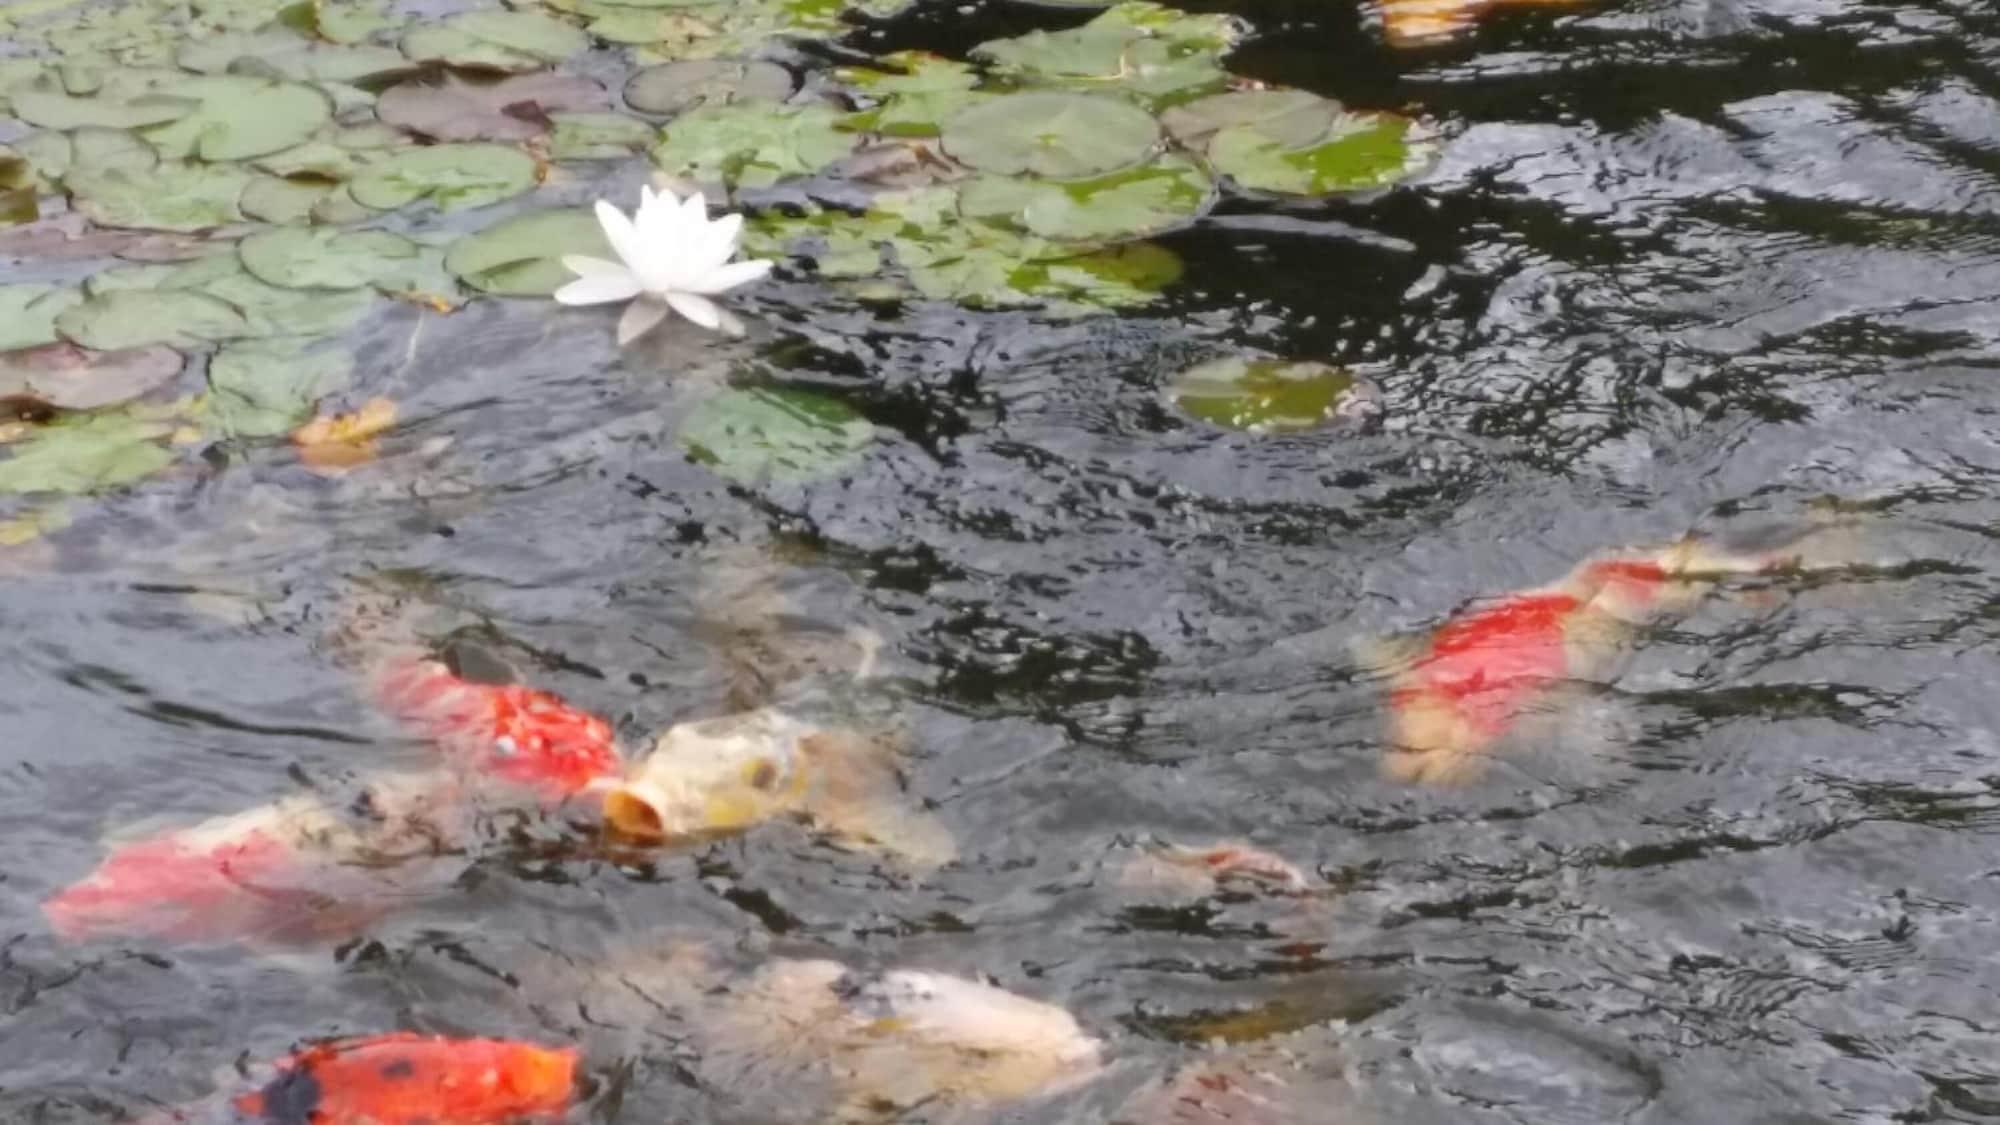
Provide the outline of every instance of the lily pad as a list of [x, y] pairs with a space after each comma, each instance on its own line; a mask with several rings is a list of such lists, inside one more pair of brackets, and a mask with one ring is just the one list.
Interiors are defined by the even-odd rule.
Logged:
[[275, 224], [302, 224], [310, 221], [315, 207], [321, 200], [337, 189], [323, 182], [291, 179], [274, 176], [258, 176], [246, 186], [239, 199], [239, 209], [249, 218]]
[[1390, 186], [1424, 168], [1433, 154], [1433, 146], [1425, 141], [1411, 139], [1412, 124], [1408, 119], [1388, 114], [1345, 114], [1334, 124], [1326, 139], [1308, 147], [1294, 148], [1267, 134], [1260, 126], [1236, 126], [1217, 132], [1206, 150], [1212, 167], [1246, 189], [1310, 197]]
[[922, 52], [906, 51], [883, 56], [882, 63], [899, 69], [843, 68], [836, 73], [840, 79], [880, 104], [848, 118], [849, 127], [896, 137], [929, 137], [938, 135], [946, 118], [989, 96], [978, 91], [979, 76], [968, 64]]
[[198, 109], [167, 124], [146, 128], [142, 135], [165, 156], [173, 158], [197, 158], [209, 162], [232, 161], [278, 152], [305, 141], [333, 116], [333, 103], [324, 93], [306, 84], [232, 75], [189, 78], [160, 88], [161, 94], [198, 101]]
[[412, 279], [426, 273], [425, 259], [436, 252], [393, 232], [295, 228], [258, 232], [238, 244], [238, 254], [248, 274], [268, 284], [293, 289], [350, 289], [377, 286], [394, 290], [412, 288]]
[[731, 389], [704, 401], [684, 421], [678, 437], [691, 458], [729, 479], [746, 484], [767, 480], [798, 481], [831, 475], [853, 464], [874, 437], [874, 426], [839, 400], [813, 392], [790, 389]]
[[152, 346], [106, 352], [83, 349], [71, 344], [58, 343], [0, 353], [0, 402], [16, 409], [94, 410], [131, 401], [171, 381], [182, 370], [183, 357], [170, 347]]
[[155, 168], [136, 172], [116, 167], [99, 170], [73, 169], [64, 176], [75, 208], [101, 226], [191, 232], [225, 226], [243, 219], [237, 203], [252, 176], [234, 166], [164, 163]]
[[535, 161], [518, 149], [499, 144], [448, 144], [400, 150], [358, 172], [348, 185], [354, 200], [375, 210], [391, 210], [426, 197], [445, 211], [490, 205], [528, 190], [536, 183]]
[[511, 71], [527, 71], [562, 62], [588, 47], [588, 38], [581, 30], [560, 20], [534, 12], [479, 11], [450, 16], [439, 23], [415, 27], [405, 34], [400, 45], [407, 56], [421, 62], [442, 62], [453, 66]]
[[444, 267], [471, 287], [493, 294], [508, 296], [546, 296], [576, 277], [559, 260], [562, 254], [577, 254], [609, 258], [614, 256], [593, 213], [581, 209], [536, 212], [515, 216], [454, 244], [447, 253]]
[[83, 299], [83, 295], [73, 288], [39, 284], [0, 285], [0, 351], [9, 351], [54, 342], [57, 338], [54, 322], [57, 316]]
[[389, 47], [364, 45], [346, 46], [317, 42], [281, 27], [272, 27], [254, 32], [219, 35], [187, 42], [175, 55], [182, 68], [206, 75], [243, 70], [237, 63], [253, 63], [260, 71], [299, 81], [358, 82], [412, 69], [410, 61], [400, 52]]
[[663, 141], [652, 149], [653, 161], [669, 173], [704, 183], [721, 183], [734, 187], [764, 188], [788, 176], [814, 173], [849, 153], [856, 145], [856, 137], [839, 129], [840, 113], [824, 105], [784, 106], [744, 105], [705, 106], [686, 113], [667, 124]]
[[173, 463], [174, 454], [158, 442], [171, 431], [171, 427], [112, 414], [61, 421], [42, 428], [32, 437], [10, 447], [12, 455], [0, 463], [0, 492], [86, 494], [119, 487], [147, 477]]
[[1229, 92], [1208, 97], [1170, 109], [1161, 115], [1162, 124], [1176, 141], [1194, 151], [1204, 151], [1217, 132], [1234, 127], [1248, 127], [1289, 148], [1306, 148], [1327, 137], [1345, 111], [1340, 103], [1297, 89], [1267, 89]]
[[589, 79], [553, 73], [515, 75], [490, 83], [471, 83], [447, 74], [441, 82], [403, 83], [384, 92], [376, 104], [379, 120], [440, 141], [492, 140], [497, 141], [526, 141], [549, 131], [551, 112], [566, 110], [592, 110], [607, 106], [609, 98], [603, 87]]
[[553, 126], [549, 135], [548, 150], [551, 158], [558, 160], [620, 159], [647, 147], [657, 135], [657, 130], [646, 122], [617, 113], [559, 113], [551, 115]]
[[1072, 258], [1031, 262], [1016, 270], [1010, 279], [1017, 288], [1045, 299], [1105, 309], [1135, 307], [1150, 303], [1183, 275], [1184, 265], [1174, 252], [1151, 242], [1136, 242]]
[[622, 93], [627, 104], [637, 111], [658, 114], [675, 114], [704, 105], [718, 105], [748, 102], [781, 102], [790, 96], [796, 86], [791, 72], [775, 63], [732, 59], [697, 59], [670, 63], [641, 69], [630, 77]]
[[1229, 357], [1202, 364], [1175, 376], [1167, 393], [1180, 409], [1197, 418], [1225, 428], [1257, 432], [1303, 430], [1361, 411], [1376, 398], [1373, 385], [1345, 370], [1320, 363]]
[[103, 351], [114, 351], [163, 344], [178, 347], [196, 347], [202, 343], [251, 335], [251, 327], [241, 311], [222, 299], [196, 291], [135, 289], [104, 292], [62, 312], [55, 321], [60, 334], [82, 346]]
[[1213, 184], [1203, 170], [1186, 157], [1170, 154], [1143, 166], [1092, 179], [1057, 182], [983, 176], [960, 188], [960, 210], [969, 218], [1001, 222], [1050, 240], [1099, 241], [1144, 237], [1190, 221], [1204, 210], [1213, 196]]
[[1037, 31], [1011, 39], [991, 41], [973, 49], [974, 56], [991, 62], [998, 72], [1024, 84], [1053, 85], [1112, 93], [1121, 93], [1151, 105], [1183, 100], [1226, 86], [1230, 77], [1218, 60], [1237, 37], [1236, 25], [1226, 17], [1188, 14], [1146, 3], [1118, 4], [1084, 26], [1057, 32]]
[[186, 117], [200, 108], [199, 100], [183, 96], [170, 96], [154, 91], [143, 91], [126, 98], [105, 96], [87, 97], [72, 96], [47, 77], [29, 85], [16, 87], [9, 91], [13, 115], [26, 123], [47, 129], [66, 130], [89, 126], [108, 128], [124, 128], [159, 125]]
[[1161, 138], [1158, 126], [1148, 113], [1113, 97], [1059, 92], [1027, 92], [1008, 95], [969, 107], [945, 121], [941, 140], [947, 154], [976, 169], [1000, 175], [1030, 174], [1051, 179], [1075, 179], [1098, 176], [1139, 163], [1149, 156]]
[[217, 353], [208, 366], [208, 422], [220, 435], [237, 438], [271, 437], [288, 433], [311, 418], [316, 400], [345, 382], [351, 372], [352, 360], [345, 352], [309, 348], [295, 340], [270, 340], [233, 343]]
[[401, 27], [405, 22], [402, 18], [388, 15], [388, 0], [316, 0], [311, 6], [313, 30], [320, 37], [335, 44], [355, 44], [363, 42], [378, 33]]

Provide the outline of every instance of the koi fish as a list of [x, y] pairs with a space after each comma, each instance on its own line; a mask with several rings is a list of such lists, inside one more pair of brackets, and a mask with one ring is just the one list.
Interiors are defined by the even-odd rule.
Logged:
[[393, 659], [376, 679], [375, 697], [383, 709], [423, 731], [454, 764], [471, 773], [533, 790], [545, 798], [558, 800], [614, 784], [625, 767], [611, 727], [605, 720], [572, 705], [555, 694], [515, 684], [490, 684], [464, 679], [439, 660], [419, 658]]
[[157, 833], [115, 847], [92, 873], [46, 900], [41, 908], [53, 931], [69, 941], [116, 934], [197, 943], [239, 939], [291, 942], [356, 932], [388, 911], [394, 899], [414, 894], [434, 873], [427, 861], [441, 855], [442, 817], [456, 800], [453, 780], [438, 774], [377, 780], [345, 814], [314, 797], [296, 797], [189, 827]]
[[1236, 881], [1269, 888], [1280, 893], [1303, 893], [1316, 883], [1293, 864], [1272, 852], [1241, 842], [1222, 842], [1202, 848], [1167, 843], [1150, 847], [1120, 871], [1120, 883], [1129, 887], [1166, 887], [1182, 889], [1213, 889]]
[[1385, 37], [1392, 46], [1403, 47], [1421, 46], [1442, 41], [1469, 29], [1488, 12], [1500, 7], [1565, 6], [1576, 4], [1581, 0], [1379, 0], [1378, 6]]
[[1390, 748], [1383, 765], [1386, 776], [1399, 781], [1451, 782], [1469, 780], [1482, 770], [1488, 753], [1561, 683], [1602, 677], [1629, 646], [1639, 626], [1692, 605], [1715, 582], [1733, 576], [1772, 574], [1799, 566], [1803, 558], [1795, 542], [1820, 529], [1808, 528], [1789, 544], [1735, 550], [1704, 537], [1690, 536], [1660, 551], [1586, 559], [1556, 584], [1504, 595], [1447, 620], [1413, 656], [1394, 662], [1388, 698]]
[[500, 1039], [459, 1039], [397, 1032], [312, 1045], [275, 1065], [278, 1072], [263, 1088], [232, 1099], [236, 1112], [252, 1121], [286, 1125], [503, 1125], [561, 1114], [575, 1097], [578, 1054], [575, 1048], [549, 1048], [526, 1042]]

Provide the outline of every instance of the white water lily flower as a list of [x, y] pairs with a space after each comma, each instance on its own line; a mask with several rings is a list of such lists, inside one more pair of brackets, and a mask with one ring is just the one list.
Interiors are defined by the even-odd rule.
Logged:
[[739, 213], [709, 221], [705, 198], [698, 192], [678, 201], [671, 191], [642, 187], [640, 207], [631, 219], [609, 202], [599, 200], [594, 208], [606, 237], [620, 261], [565, 254], [561, 263], [579, 277], [554, 292], [557, 302], [576, 306], [632, 300], [619, 322], [618, 341], [623, 346], [657, 325], [671, 309], [702, 327], [742, 335], [743, 324], [709, 298], [766, 276], [774, 264], [769, 260], [728, 261], [736, 252], [743, 219]]

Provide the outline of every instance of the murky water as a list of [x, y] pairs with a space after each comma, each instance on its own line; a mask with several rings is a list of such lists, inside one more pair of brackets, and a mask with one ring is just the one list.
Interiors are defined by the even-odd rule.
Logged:
[[[7, 855], [0, 878], [0, 1118], [111, 1122], [195, 1098], [304, 1039], [399, 1026], [584, 1044], [595, 1092], [578, 1121], [744, 1121], [774, 1112], [693, 1075], [686, 1028], [597, 1019], [587, 966], [667, 931], [756, 958], [774, 952], [975, 975], [1072, 1010], [1115, 1062], [1101, 1083], [1013, 1112], [1022, 1121], [1107, 1121], [1128, 1092], [1196, 1057], [1220, 1017], [1277, 1004], [1323, 1084], [1272, 1122], [1972, 1122], [1999, 1118], [2000, 706], [1994, 695], [2000, 408], [2000, 19], [1986, 3], [1640, 0], [1494, 16], [1459, 44], [1393, 53], [1342, 3], [1239, 7], [1262, 34], [1232, 57], [1235, 71], [1373, 107], [1419, 106], [1447, 125], [1442, 163], [1416, 184], [1377, 198], [1294, 208], [1233, 205], [1168, 241], [1192, 267], [1168, 308], [1073, 323], [916, 305], [883, 319], [798, 281], [758, 289], [747, 343], [716, 342], [684, 325], [620, 355], [605, 316], [486, 301], [448, 318], [399, 307], [370, 322], [358, 371], [411, 418], [371, 470], [323, 481], [278, 447], [107, 500], [2, 585]], [[214, 816], [425, 755], [363, 701], [324, 636], [353, 578], [421, 573], [457, 623], [536, 682], [613, 719], [628, 743], [723, 706], [723, 655], [699, 627], [711, 572], [779, 539], [803, 624], [877, 629], [917, 747], [906, 785], [957, 837], [958, 861], [917, 878], [784, 823], [688, 851], [606, 854], [555, 823], [493, 822], [448, 892], [414, 900], [355, 940], [275, 954], [54, 940], [36, 904], [95, 865], [107, 829]], [[1383, 685], [1363, 658], [1369, 640], [1434, 624], [1471, 599], [1550, 582], [1590, 552], [1762, 519], [1796, 519], [1828, 497], [1859, 513], [1862, 569], [1729, 587], [1645, 637], [1616, 678], [1571, 702], [1562, 727], [1463, 788], [1417, 789], [1381, 779]], [[885, 429], [864, 463], [835, 481], [741, 489], [688, 462], [670, 438], [691, 386], [737, 373], [832, 391]], [[1380, 431], [1257, 438], [1199, 428], [1162, 404], [1166, 375], [1242, 347], [1354, 365], [1386, 392]], [[1327, 879], [1322, 896], [1133, 889], [1118, 878], [1135, 842], [1248, 838]], [[947, 50], [1070, 17], [1000, 3], [924, 6], [866, 42]]]

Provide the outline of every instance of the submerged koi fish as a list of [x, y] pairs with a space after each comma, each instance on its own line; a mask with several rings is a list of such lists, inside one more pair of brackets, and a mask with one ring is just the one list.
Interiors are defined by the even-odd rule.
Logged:
[[1628, 646], [1640, 625], [1690, 606], [1717, 581], [1734, 576], [1770, 574], [1798, 567], [1804, 557], [1795, 545], [1734, 550], [1703, 537], [1689, 536], [1663, 550], [1588, 559], [1555, 584], [1510, 594], [1481, 604], [1447, 621], [1411, 656], [1395, 662], [1388, 696], [1390, 749], [1384, 763], [1384, 774], [1399, 781], [1450, 782], [1472, 779], [1483, 768], [1488, 751], [1543, 702], [1550, 689], [1565, 682], [1602, 677]]
[[1386, 40], [1394, 47], [1422, 46], [1445, 40], [1470, 28], [1489, 12], [1501, 7], [1568, 6], [1578, 4], [1583, 0], [1379, 0], [1378, 6]]
[[261, 1089], [235, 1097], [232, 1104], [237, 1113], [253, 1121], [287, 1125], [503, 1125], [561, 1114], [575, 1097], [578, 1052], [573, 1048], [549, 1048], [526, 1042], [497, 1039], [458, 1039], [401, 1032], [313, 1045], [277, 1064], [278, 1074]]
[[543, 797], [557, 800], [614, 784], [623, 774], [624, 763], [609, 723], [552, 693], [514, 684], [489, 684], [462, 678], [439, 660], [403, 657], [391, 660], [375, 682], [375, 697], [383, 709], [424, 731], [455, 765], [475, 775], [532, 789]]

